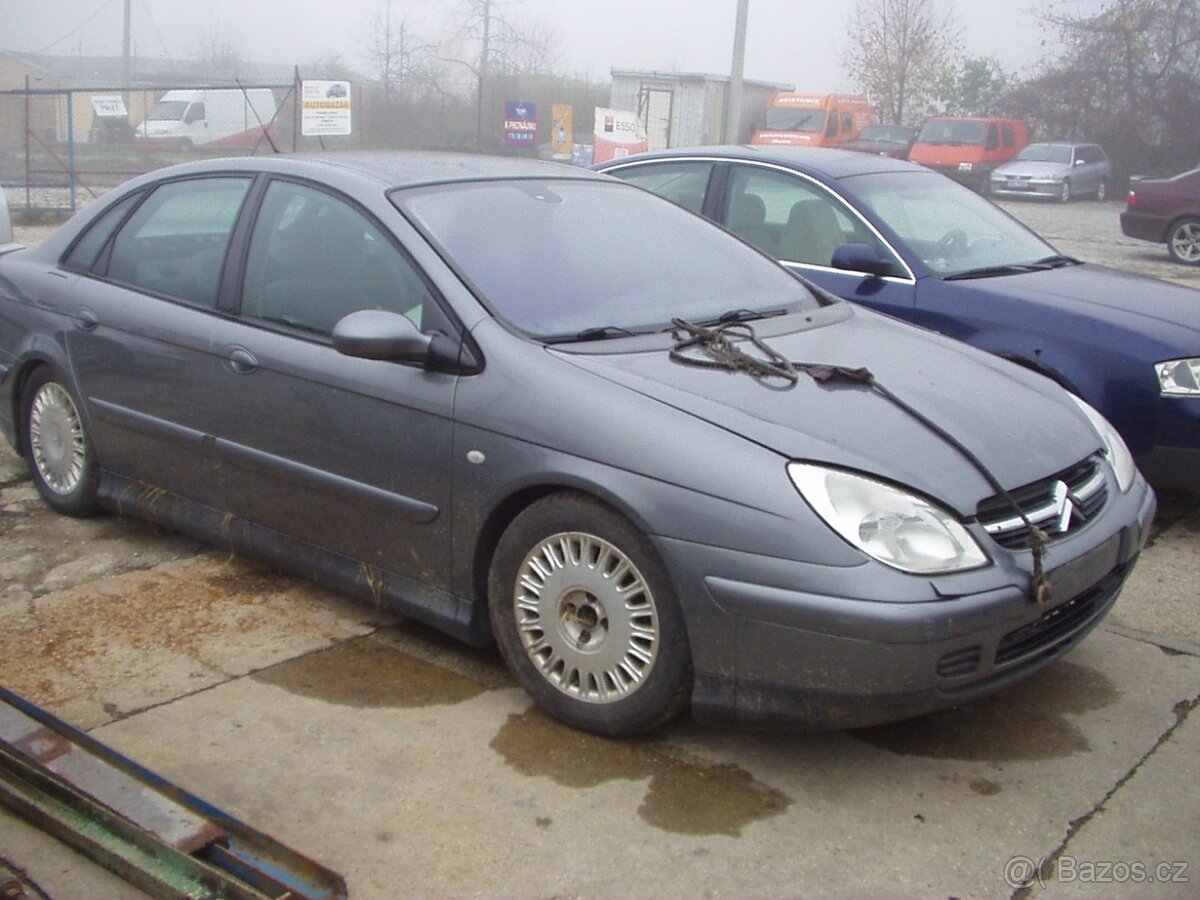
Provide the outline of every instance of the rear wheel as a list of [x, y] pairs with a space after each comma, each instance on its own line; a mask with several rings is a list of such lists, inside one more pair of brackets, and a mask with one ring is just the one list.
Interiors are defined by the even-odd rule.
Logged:
[[1200, 265], [1200, 217], [1185, 217], [1173, 223], [1168, 232], [1167, 244], [1170, 255], [1175, 261], [1190, 265]]
[[23, 390], [22, 442], [27, 462], [36, 488], [49, 505], [59, 512], [74, 516], [89, 516], [100, 510], [97, 499], [98, 468], [78, 404], [62, 377], [51, 368], [38, 368], [29, 378]]
[[692, 678], [690, 654], [683, 617], [667, 574], [648, 539], [623, 517], [586, 495], [564, 492], [534, 503], [515, 519], [499, 541], [489, 576], [489, 607], [494, 634], [505, 661], [523, 687], [552, 715], [578, 728], [609, 735], [629, 735], [651, 730], [679, 713], [687, 701]]

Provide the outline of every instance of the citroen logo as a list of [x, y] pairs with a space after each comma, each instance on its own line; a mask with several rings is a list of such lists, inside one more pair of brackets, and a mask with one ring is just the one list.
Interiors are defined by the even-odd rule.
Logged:
[[1077, 514], [1082, 518], [1083, 514], [1076, 506], [1077, 502], [1066, 483], [1057, 480], [1052, 491], [1052, 502], [1054, 521], [1050, 526], [1049, 530], [1055, 533], [1064, 533], [1070, 528], [1073, 517]]

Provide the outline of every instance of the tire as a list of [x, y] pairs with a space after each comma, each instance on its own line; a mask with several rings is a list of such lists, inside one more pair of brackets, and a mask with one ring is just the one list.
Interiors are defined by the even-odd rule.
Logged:
[[1171, 258], [1177, 262], [1187, 265], [1200, 265], [1200, 217], [1188, 216], [1178, 220], [1171, 225], [1167, 233], [1167, 246]]
[[40, 367], [31, 374], [22, 392], [22, 446], [34, 484], [45, 501], [58, 512], [75, 517], [87, 517], [99, 511], [97, 496], [99, 474], [94, 449], [88, 436], [78, 402], [57, 372], [47, 367]]
[[1097, 202], [1104, 202], [1107, 197], [1107, 181], [1102, 179], [1099, 183], [1097, 187], [1095, 198]]
[[1058, 199], [1063, 203], [1069, 203], [1071, 199], [1071, 187], [1069, 179], [1063, 181]]
[[691, 657], [682, 613], [665, 569], [646, 536], [624, 518], [592, 498], [576, 493], [559, 493], [535, 502], [515, 518], [498, 542], [489, 575], [489, 608], [493, 631], [503, 658], [518, 681], [542, 708], [568, 725], [606, 735], [634, 735], [653, 729], [677, 715], [688, 702], [692, 679]]

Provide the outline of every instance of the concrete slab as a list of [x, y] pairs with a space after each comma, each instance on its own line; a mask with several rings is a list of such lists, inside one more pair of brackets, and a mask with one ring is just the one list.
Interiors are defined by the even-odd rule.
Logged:
[[[967, 709], [860, 732], [793, 736], [709, 732], [683, 722], [645, 741], [610, 741], [572, 731], [539, 715], [484, 655], [464, 651], [450, 669], [395, 649], [396, 639], [358, 638], [99, 728], [99, 738], [345, 874], [354, 897], [487, 894], [556, 895], [767, 894], [1009, 896], [1003, 865], [1018, 854], [1039, 858], [1061, 846], [1073, 821], [1091, 812], [1177, 722], [1176, 704], [1200, 695], [1200, 660], [1101, 632], [1064, 660], [1022, 685]], [[404, 641], [422, 643], [422, 629], [402, 628]], [[1200, 847], [1200, 824], [1179, 836]], [[444, 653], [436, 639], [426, 656]]]
[[1200, 716], [1196, 712], [1199, 696], [1178, 708], [1179, 726], [1170, 732], [1113, 796], [1106, 798], [1086, 820], [1078, 824], [1058, 855], [1044, 862], [1032, 884], [1031, 896], [1051, 898], [1104, 895], [1109, 897], [1172, 898], [1200, 896], [1200, 760]]

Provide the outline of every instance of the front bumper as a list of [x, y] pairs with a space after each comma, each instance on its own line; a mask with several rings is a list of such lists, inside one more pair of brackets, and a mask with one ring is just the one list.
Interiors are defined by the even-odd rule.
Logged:
[[[707, 574], [701, 578], [704, 596], [685, 603], [697, 663], [692, 705], [696, 720], [721, 724], [842, 728], [860, 727], [910, 717], [976, 699], [1027, 676], [1068, 652], [1102, 620], [1114, 603], [1146, 539], [1157, 506], [1154, 495], [1141, 479], [1129, 494], [1109, 502], [1117, 508], [1098, 519], [1125, 523], [1121, 528], [1097, 528], [1047, 548], [1047, 568], [1056, 597], [1046, 609], [1031, 602], [1028, 575], [991, 571], [991, 584], [979, 575], [963, 581], [913, 580], [912, 585], [933, 586], [933, 596], [918, 602], [857, 599], [778, 586], [788, 567], [798, 576], [806, 566], [761, 559], [756, 580]], [[703, 634], [695, 634], [695, 620], [701, 620]], [[956, 590], [969, 584], [977, 588], [960, 594]], [[846, 581], [862, 584], [860, 572]]]
[[979, 192], [984, 192], [988, 189], [990, 182], [990, 173], [994, 167], [981, 164], [974, 164], [971, 170], [960, 169], [957, 165], [951, 166], [927, 165], [926, 167], [938, 172], [960, 184]]
[[1062, 182], [1041, 181], [1037, 182], [1022, 180], [1015, 183], [1008, 180], [990, 179], [990, 192], [993, 197], [1009, 199], [1031, 198], [1044, 199], [1057, 199], [1061, 196]]

